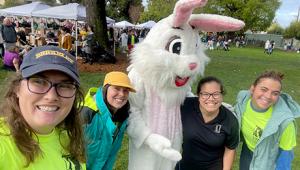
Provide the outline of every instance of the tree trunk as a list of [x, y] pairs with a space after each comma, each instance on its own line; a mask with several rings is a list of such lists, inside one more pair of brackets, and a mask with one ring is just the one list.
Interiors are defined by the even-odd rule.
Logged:
[[103, 47], [107, 48], [108, 46], [107, 23], [106, 25], [106, 13], [105, 9], [106, 3], [105, 5], [105, 0], [85, 0], [86, 10], [87, 21], [90, 26], [91, 24], [94, 28], [94, 33], [96, 41]]

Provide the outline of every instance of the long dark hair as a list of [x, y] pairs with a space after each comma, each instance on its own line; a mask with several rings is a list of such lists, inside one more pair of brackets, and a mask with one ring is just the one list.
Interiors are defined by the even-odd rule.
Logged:
[[226, 91], [225, 93], [225, 89], [222, 82], [217, 78], [212, 76], [208, 76], [203, 78], [198, 82], [197, 91], [198, 96], [200, 92], [203, 85], [210, 82], [215, 82], [220, 85], [220, 89], [222, 94], [225, 95]]
[[[115, 122], [122, 122], [128, 118], [129, 115], [130, 105], [128, 100], [125, 105], [116, 111], [116, 113], [112, 114], [112, 120]], [[107, 98], [107, 91], [109, 86], [112, 86], [108, 84], [107, 84], [102, 88], [103, 96], [104, 101], [110, 112], [110, 113], [114, 113], [113, 112], [112, 106], [108, 103]]]
[[[25, 167], [29, 166], [30, 163], [33, 163], [37, 156], [41, 154], [42, 152], [37, 141], [32, 137], [37, 136], [33, 129], [27, 123], [21, 113], [19, 105], [18, 98], [16, 92], [20, 88], [20, 84], [23, 79], [20, 74], [14, 77], [10, 82], [8, 89], [4, 97], [4, 101], [2, 104], [0, 112], [1, 114], [0, 116], [4, 118], [2, 123], [7, 123], [10, 130], [10, 134], [19, 150], [26, 159], [26, 163]], [[72, 108], [70, 112], [64, 120], [56, 127], [60, 129], [60, 137], [65, 130], [69, 138], [69, 145], [65, 146], [61, 143], [63, 148], [70, 154], [69, 156], [81, 162], [85, 162], [85, 150], [80, 115], [81, 105], [77, 104], [83, 102], [83, 96], [82, 89], [78, 88]]]

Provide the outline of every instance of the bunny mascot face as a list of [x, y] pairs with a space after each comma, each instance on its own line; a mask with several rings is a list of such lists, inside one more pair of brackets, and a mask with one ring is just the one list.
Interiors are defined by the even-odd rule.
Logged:
[[216, 15], [203, 14], [193, 15], [192, 12], [194, 8], [204, 6], [208, 0], [179, 0], [176, 4], [173, 14], [157, 23], [150, 31], [147, 36], [141, 43], [136, 45], [131, 55], [131, 64], [128, 68], [130, 78], [138, 93], [130, 95], [131, 112], [128, 122], [128, 132], [130, 140], [129, 155], [129, 170], [170, 170], [174, 169], [176, 162], [181, 159], [180, 149], [182, 142], [182, 130], [180, 112], [180, 106], [189, 92], [191, 83], [196, 76], [203, 73], [206, 64], [209, 60], [204, 53], [200, 45], [199, 31], [208, 31], [212, 32], [225, 31], [233, 31], [241, 29], [245, 24], [241, 21], [228, 17]]

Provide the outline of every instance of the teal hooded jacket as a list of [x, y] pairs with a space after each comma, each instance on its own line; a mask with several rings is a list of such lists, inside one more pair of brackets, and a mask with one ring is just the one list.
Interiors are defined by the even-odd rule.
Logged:
[[[280, 137], [286, 127], [289, 123], [293, 122], [296, 128], [296, 123], [295, 118], [300, 117], [300, 107], [288, 94], [282, 93], [279, 98], [273, 109], [272, 116], [263, 131], [263, 133], [258, 142], [254, 150], [252, 159], [249, 170], [275, 170], [276, 166], [276, 162], [280, 152], [279, 143]], [[234, 108], [238, 118], [240, 124], [241, 126], [241, 120], [246, 108], [247, 102], [251, 96], [249, 91], [243, 90], [245, 91], [240, 91], [237, 97], [237, 103]]]
[[[87, 170], [112, 170], [113, 167], [116, 160], [117, 153], [121, 147], [122, 141], [127, 124], [127, 119], [117, 126], [112, 120], [111, 116], [112, 116], [103, 99], [102, 88], [90, 88], [85, 98], [84, 108], [82, 113], [85, 118], [89, 113], [87, 112], [93, 112], [93, 114], [90, 118], [91, 120], [84, 125], [84, 134], [86, 142]], [[95, 93], [95, 98], [93, 97]]]

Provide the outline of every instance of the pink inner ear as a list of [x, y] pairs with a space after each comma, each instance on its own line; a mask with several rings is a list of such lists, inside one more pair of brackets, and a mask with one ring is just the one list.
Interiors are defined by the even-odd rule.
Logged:
[[190, 16], [191, 15], [194, 8], [200, 7], [204, 6], [207, 2], [207, 0], [188, 0], [184, 1], [178, 1], [174, 9], [174, 17], [173, 26], [176, 27], [180, 27], [183, 23], [187, 22]]
[[235, 19], [232, 18], [228, 19], [230, 17], [227, 17], [223, 19], [225, 20], [221, 20], [217, 18], [215, 19], [212, 18], [208, 19], [191, 19], [189, 22], [190, 25], [200, 29], [203, 31], [209, 32], [213, 32], [232, 31], [236, 31], [241, 29], [246, 25], [242, 21]]

